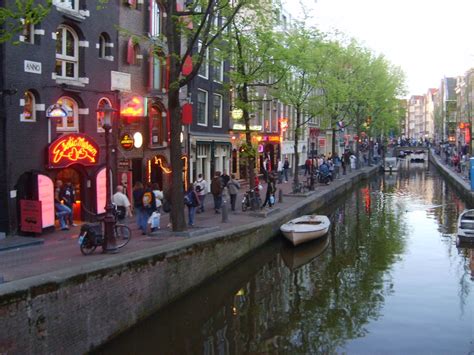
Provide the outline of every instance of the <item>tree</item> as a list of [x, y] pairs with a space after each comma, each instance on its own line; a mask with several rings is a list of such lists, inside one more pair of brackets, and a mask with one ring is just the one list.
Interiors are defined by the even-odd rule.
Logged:
[[[180, 135], [182, 131], [180, 97], [180, 89], [188, 84], [196, 75], [204, 60], [207, 49], [227, 30], [237, 13], [243, 9], [252, 5], [257, 0], [204, 0], [186, 1], [186, 7], [177, 6], [181, 3], [177, 0], [162, 0], [161, 4], [167, 16], [164, 20], [163, 36], [166, 43], [169, 56], [168, 60], [169, 76], [168, 107], [171, 122], [170, 131], [171, 183], [171, 198], [173, 202], [171, 212], [171, 218], [174, 231], [183, 231], [186, 227], [184, 216], [184, 202], [182, 168]], [[191, 55], [193, 60], [193, 69], [186, 77], [182, 73], [185, 62]], [[222, 23], [217, 24], [215, 19], [219, 17], [223, 19]]]
[[[246, 161], [250, 190], [254, 191], [255, 183], [256, 150], [252, 143], [251, 120], [250, 114], [254, 111], [256, 106], [264, 101], [271, 101], [271, 98], [266, 98], [265, 94], [261, 95], [263, 91], [267, 92], [272, 87], [280, 81], [283, 76], [284, 70], [282, 66], [282, 34], [274, 31], [275, 22], [272, 17], [267, 15], [272, 13], [272, 9], [268, 3], [259, 6], [255, 6], [246, 13], [234, 18], [228, 39], [231, 49], [234, 70], [230, 73], [231, 79], [231, 84], [236, 91], [234, 107], [242, 111], [242, 117], [245, 127], [245, 142], [241, 148], [243, 157]], [[254, 202], [251, 208], [255, 210], [258, 206]]]
[[320, 105], [318, 103], [322, 98], [321, 93], [323, 89], [320, 85], [320, 79], [332, 59], [330, 50], [323, 34], [313, 29], [308, 29], [304, 28], [304, 24], [300, 24], [291, 31], [288, 37], [285, 45], [287, 55], [285, 59], [288, 67], [287, 74], [283, 83], [274, 94], [285, 103], [291, 105], [296, 111], [296, 120], [292, 125], [294, 140], [294, 181], [293, 185], [295, 190], [299, 183], [298, 179], [299, 159], [298, 146], [300, 137], [307, 122], [318, 114]]
[[31, 0], [17, 0], [10, 6], [4, 6], [0, 7], [0, 43], [11, 41], [14, 35], [22, 32], [26, 24], [37, 24], [45, 18], [49, 14], [52, 3], [52, 0], [48, 0], [44, 1], [44, 4], [35, 4], [39, 1]]

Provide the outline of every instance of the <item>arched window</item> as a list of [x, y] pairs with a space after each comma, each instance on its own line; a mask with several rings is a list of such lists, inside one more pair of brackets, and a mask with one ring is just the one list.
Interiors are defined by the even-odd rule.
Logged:
[[25, 91], [23, 97], [23, 111], [20, 118], [20, 121], [27, 122], [35, 122], [36, 120], [35, 101], [35, 95], [30, 91]]
[[152, 2], [151, 17], [150, 26], [150, 33], [153, 37], [158, 36], [161, 34], [162, 18], [162, 12], [160, 6], [157, 2], [156, 0], [155, 0], [153, 1]]
[[150, 145], [155, 146], [159, 146], [163, 145], [164, 137], [163, 117], [161, 109], [155, 105], [151, 105], [149, 113], [149, 117]]
[[57, 77], [64, 78], [77, 79], [79, 70], [79, 52], [78, 45], [79, 41], [76, 32], [71, 28], [61, 24], [56, 31], [56, 61], [55, 72]]
[[58, 132], [77, 132], [79, 128], [79, 122], [78, 105], [76, 101], [69, 97], [62, 97], [56, 102], [66, 108], [68, 113], [67, 117], [60, 118], [58, 122], [56, 127]]
[[133, 38], [130, 38], [128, 42], [127, 51], [127, 63], [131, 65], [139, 65], [141, 64], [141, 60], [143, 57], [141, 54], [141, 50], [139, 44], [135, 42]]
[[104, 58], [106, 57], [107, 53], [106, 47], [107, 41], [107, 40], [104, 34], [101, 34], [99, 37], [99, 58], [105, 59]]
[[[101, 133], [104, 132], [103, 123], [104, 125], [103, 121], [104, 113], [102, 112], [97, 112], [97, 132]], [[97, 108], [97, 109], [101, 109], [102, 108], [107, 104], [110, 106], [108, 107], [112, 107], [112, 105], [109, 99], [107, 98], [101, 98], [98, 103]]]

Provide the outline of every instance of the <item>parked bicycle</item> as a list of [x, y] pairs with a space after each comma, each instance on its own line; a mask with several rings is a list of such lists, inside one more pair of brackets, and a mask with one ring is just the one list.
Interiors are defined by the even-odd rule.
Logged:
[[254, 205], [256, 209], [257, 207], [258, 209], [261, 204], [261, 200], [260, 195], [257, 191], [249, 190], [245, 192], [245, 193], [242, 200], [242, 211], [244, 212], [248, 209], [252, 207], [252, 205]]
[[131, 230], [127, 225], [115, 223], [113, 231], [116, 242], [116, 244], [113, 249], [111, 248], [104, 249], [104, 241], [105, 243], [104, 232], [105, 228], [104, 219], [102, 216], [99, 223], [95, 223], [85, 224], [81, 226], [78, 243], [82, 254], [87, 255], [92, 254], [98, 246], [102, 246], [103, 252], [110, 251], [124, 247], [130, 240], [132, 236]]

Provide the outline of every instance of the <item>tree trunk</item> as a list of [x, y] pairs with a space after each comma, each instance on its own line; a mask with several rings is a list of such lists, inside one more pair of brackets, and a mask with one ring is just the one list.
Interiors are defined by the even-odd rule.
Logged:
[[169, 53], [173, 54], [169, 56], [170, 64], [168, 102], [168, 110], [170, 117], [170, 140], [171, 180], [170, 192], [171, 202], [171, 219], [173, 231], [182, 231], [186, 229], [186, 222], [184, 216], [184, 201], [183, 180], [182, 173], [183, 169], [182, 154], [180, 136], [182, 128], [181, 115], [181, 109], [179, 101], [179, 88], [178, 83], [180, 76], [181, 42], [181, 38], [180, 31], [176, 29], [176, 23], [173, 15], [176, 8], [176, 1], [169, 1], [168, 14], [166, 21], [168, 45]]
[[299, 170], [299, 159], [298, 148], [299, 132], [301, 121], [301, 111], [299, 107], [297, 107], [296, 110], [296, 125], [294, 130], [295, 134], [294, 139], [294, 187], [295, 185], [296, 187], [299, 182], [299, 178], [298, 174]]

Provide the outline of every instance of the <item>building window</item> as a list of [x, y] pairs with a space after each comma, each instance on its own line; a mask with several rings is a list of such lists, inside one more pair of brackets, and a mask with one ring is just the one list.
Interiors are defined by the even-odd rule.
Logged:
[[150, 109], [149, 118], [150, 145], [163, 145], [164, 137], [163, 124], [163, 120], [162, 111], [157, 106], [153, 105], [152, 105]]
[[56, 63], [55, 72], [57, 77], [76, 79], [78, 78], [79, 55], [78, 44], [78, 35], [69, 27], [62, 25], [58, 27], [56, 34]]
[[62, 97], [56, 102], [64, 107], [65, 107], [68, 113], [67, 117], [60, 118], [57, 124], [57, 132], [78, 132], [79, 123], [78, 106], [75, 100], [71, 98], [67, 97]]
[[213, 70], [213, 80], [219, 82], [223, 82], [224, 76], [224, 62], [221, 56], [220, 50], [218, 49], [214, 49], [213, 66], [212, 64]]
[[141, 50], [139, 44], [132, 38], [130, 38], [128, 42], [127, 53], [127, 63], [130, 65], [140, 65], [143, 57], [141, 54]]
[[221, 95], [215, 94], [213, 96], [213, 127], [222, 127], [222, 106], [223, 100]]
[[99, 37], [99, 58], [103, 59], [106, 57], [107, 53], [106, 47], [107, 41], [107, 40], [104, 34], [101, 34]]
[[152, 2], [151, 19], [150, 33], [152, 37], [160, 36], [161, 32], [162, 14], [161, 9], [159, 5], [156, 0]]
[[[98, 110], [96, 114], [97, 122], [97, 131], [98, 133], [102, 133], [106, 131], [104, 129], [103, 126], [104, 122], [103, 121], [104, 116], [104, 112], [99, 112]], [[112, 105], [109, 99], [107, 98], [101, 98], [98, 103], [97, 108], [97, 109], [101, 109], [102, 108], [108, 104], [110, 108]]]
[[54, 0], [53, 3], [54, 5], [58, 6], [72, 10], [77, 11], [79, 11], [79, 0]]
[[23, 98], [23, 111], [20, 118], [20, 121], [25, 122], [36, 122], [35, 99], [35, 97], [33, 93], [29, 91], [25, 91]]
[[202, 90], [198, 89], [197, 98], [197, 124], [200, 125], [207, 126], [207, 109], [208, 95], [207, 91]]
[[[208, 79], [209, 75], [209, 66], [208, 68], [209, 60], [209, 48], [206, 48], [205, 54], [202, 62], [198, 72], [198, 75], [204, 78]], [[200, 52], [202, 47], [202, 43], [203, 42], [199, 41], [198, 46], [198, 52]]]
[[25, 43], [34, 44], [34, 33], [35, 25], [33, 24], [31, 20], [25, 19], [23, 21], [23, 26], [22, 35], [19, 40]]

